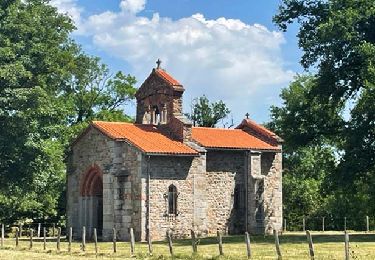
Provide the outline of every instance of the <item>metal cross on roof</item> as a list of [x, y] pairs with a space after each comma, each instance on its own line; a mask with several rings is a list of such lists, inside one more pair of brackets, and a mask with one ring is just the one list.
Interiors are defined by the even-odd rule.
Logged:
[[247, 119], [249, 119], [249, 115], [251, 114], [247, 113], [245, 115]]
[[156, 62], [157, 66], [157, 69], [159, 69], [162, 62], [159, 58]]

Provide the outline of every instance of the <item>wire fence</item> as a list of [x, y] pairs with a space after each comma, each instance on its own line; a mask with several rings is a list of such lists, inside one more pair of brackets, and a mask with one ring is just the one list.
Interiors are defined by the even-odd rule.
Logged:
[[[38, 240], [34, 234], [34, 228], [41, 229], [41, 223], [33, 223], [26, 226], [22, 226], [26, 233], [22, 234], [27, 236], [27, 239], [23, 239], [23, 246], [21, 247], [19, 242], [22, 232], [19, 226], [8, 226], [8, 231], [12, 231], [14, 228], [16, 237], [11, 239], [7, 236], [8, 245], [5, 247], [5, 225], [1, 224], [1, 240], [0, 249], [9, 249], [9, 242], [13, 243], [12, 250], [24, 250], [25, 243], [28, 243], [28, 249], [32, 251], [35, 242], [39, 241], [39, 246], [42, 242], [44, 252], [50, 252], [47, 248], [47, 231], [46, 233], [47, 227], [43, 225], [43, 239]], [[53, 235], [53, 229], [57, 230], [57, 235], [50, 242], [56, 243], [55, 251], [59, 253], [63, 250], [67, 250], [68, 253], [72, 253], [72, 228], [67, 228], [67, 237], [62, 239], [62, 232], [61, 227], [56, 227], [56, 225], [49, 225], [48, 228]], [[98, 255], [99, 246], [96, 227], [93, 230], [94, 237], [90, 240], [94, 246], [89, 249], [86, 246], [86, 227], [83, 226], [78, 232], [80, 232], [82, 236], [76, 242], [80, 243], [80, 251], [85, 254], [88, 253]], [[273, 230], [275, 252], [277, 259], [281, 259], [289, 253], [288, 250], [283, 251], [280, 246], [279, 233], [277, 230]], [[226, 248], [226, 244], [223, 239], [223, 235], [218, 229], [216, 241], [212, 240], [211, 244], [217, 244], [217, 253], [221, 256], [223, 255]], [[173, 238], [171, 230], [168, 230], [166, 234], [167, 240], [161, 243], [168, 245], [169, 250], [168, 250], [173, 260], [175, 254]], [[192, 229], [191, 231], [190, 244], [192, 247], [192, 254], [194, 255], [199, 252], [198, 245], [200, 245], [200, 240]], [[247, 260], [252, 257], [252, 247], [250, 243], [250, 234], [246, 232], [242, 243], [247, 244], [243, 251], [244, 256], [246, 251]], [[315, 253], [313, 241], [313, 237], [310, 232], [311, 231], [306, 230], [306, 234], [308, 245], [309, 255], [311, 259], [314, 259]], [[345, 260], [349, 260], [350, 258], [349, 233], [345, 231], [341, 235], [345, 242], [344, 252]], [[135, 248], [136, 247], [133, 228], [129, 228], [130, 242], [130, 257], [136, 257]], [[112, 229], [112, 251], [114, 255], [117, 251], [117, 233], [115, 228]], [[150, 237], [148, 237], [148, 252], [143, 252], [151, 256], [153, 255], [153, 245]], [[306, 228], [306, 220], [303, 220], [304, 224], [303, 228]], [[64, 247], [62, 249], [61, 244], [62, 240], [64, 243]]]
[[39, 238], [43, 237], [43, 233], [45, 229], [46, 235], [48, 237], [56, 237], [59, 229], [59, 227], [62, 231], [61, 235], [66, 235], [64, 226], [53, 223], [26, 223], [24, 224], [19, 224], [1, 225], [4, 230], [4, 236], [12, 238], [16, 237], [17, 233], [19, 238], [25, 237], [29, 237], [32, 229], [33, 234], [36, 238], [41, 237]]
[[[375, 231], [375, 216], [363, 216], [355, 218], [327, 216], [328, 217], [314, 217], [304, 216], [306, 217], [289, 219], [285, 218], [283, 220], [283, 231], [304, 231], [308, 230], [315, 231], [344, 231], [348, 230], [369, 232], [370, 231]], [[4, 225], [4, 234], [10, 237], [14, 237], [17, 229], [20, 237], [30, 235], [30, 230], [33, 230], [34, 237], [43, 237], [43, 231], [45, 228], [47, 237], [53, 237], [57, 236], [57, 231], [60, 226], [62, 236], [66, 236], [66, 226], [60, 223], [42, 222], [30, 222], [32, 223], [14, 224]], [[93, 232], [88, 230], [91, 235]]]
[[375, 230], [375, 216], [365, 216], [354, 218], [344, 217], [339, 218], [331, 216], [325, 217], [310, 217], [306, 216], [298, 219], [289, 220], [285, 218], [283, 222], [283, 231], [303, 231], [307, 230], [316, 231], [344, 231], [348, 230], [359, 231], [365, 231], [367, 232]]

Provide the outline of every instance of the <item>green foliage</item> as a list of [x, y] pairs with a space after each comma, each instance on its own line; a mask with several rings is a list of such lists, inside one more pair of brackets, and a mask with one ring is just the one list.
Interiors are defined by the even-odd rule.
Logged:
[[[120, 71], [114, 75], [110, 74], [108, 67], [100, 62], [99, 58], [87, 56], [78, 48], [75, 62], [71, 67], [72, 73], [65, 90], [65, 97], [69, 100], [72, 107], [72, 114], [70, 117], [70, 123], [75, 124], [85, 121], [95, 119], [96, 117], [105, 118], [104, 113], [108, 115], [112, 112], [118, 113], [122, 105], [133, 99], [136, 91], [134, 87], [136, 80], [132, 75], [125, 75]], [[101, 111], [107, 111], [105, 113]]]
[[230, 112], [230, 111], [222, 100], [215, 102], [211, 103], [205, 95], [196, 99], [194, 104], [192, 108], [192, 114], [187, 116], [193, 121], [193, 126], [210, 127], [214, 127], [220, 120], [225, 118]]
[[288, 88], [284, 88], [280, 96], [284, 102], [282, 107], [271, 106], [272, 125], [269, 125], [282, 135], [285, 142], [287, 151], [292, 151], [297, 148], [308, 144], [315, 145], [330, 141], [334, 144], [340, 141], [338, 137], [343, 131], [345, 123], [341, 115], [342, 106], [338, 107], [331, 103], [321, 103], [317, 97], [309, 95], [310, 91], [315, 87], [317, 78], [311, 75], [302, 75], [294, 77], [295, 79]]
[[[327, 214], [341, 218], [345, 216], [355, 219], [358, 214], [365, 215], [375, 215], [375, 209], [370, 202], [375, 198], [375, 194], [372, 188], [375, 184], [375, 105], [375, 30], [375, 2], [371, 0], [320, 0], [314, 1], [292, 0], [283, 0], [278, 13], [274, 18], [275, 23], [283, 30], [287, 30], [289, 23], [298, 22], [300, 26], [298, 35], [299, 45], [303, 51], [301, 63], [305, 69], [315, 73], [315, 76], [307, 76], [297, 77], [288, 89], [284, 89], [281, 96], [285, 102], [281, 108], [272, 107], [273, 122], [270, 124], [286, 141], [287, 154], [293, 152], [299, 154], [301, 149], [310, 149], [318, 145], [322, 147], [333, 147], [333, 155], [337, 162], [331, 169], [327, 168], [326, 177], [321, 181], [324, 186], [330, 187], [324, 205]], [[288, 183], [290, 176], [286, 175], [287, 185], [301, 186], [301, 189], [307, 189], [303, 179]], [[289, 162], [285, 161], [286, 167], [293, 169], [299, 167]], [[291, 204], [289, 209], [299, 215], [303, 214]], [[320, 162], [321, 158], [317, 157], [315, 162]]]
[[294, 228], [300, 230], [301, 219], [304, 216], [312, 222], [317, 218], [320, 223], [321, 216], [326, 216], [327, 212], [326, 209], [330, 198], [329, 181], [329, 176], [335, 168], [335, 159], [333, 149], [327, 146], [309, 146], [300, 148], [291, 153], [286, 153], [284, 161], [285, 166], [283, 182], [284, 206], [284, 216], [290, 224], [290, 228]]
[[316, 65], [318, 72], [318, 78], [320, 82], [316, 86], [315, 94], [319, 95], [325, 100], [332, 98], [338, 103], [345, 99], [349, 98], [359, 90], [369, 87], [368, 82], [374, 82], [375, 40], [375, 34], [373, 29], [375, 26], [375, 3], [371, 0], [333, 0], [327, 1], [319, 0], [315, 1], [293, 0], [285, 0], [280, 7], [279, 12], [273, 19], [278, 24], [280, 28], [286, 30], [288, 24], [296, 20], [300, 23], [300, 30], [298, 34], [299, 44], [304, 53], [301, 62], [306, 69]]
[[69, 53], [70, 42], [67, 37], [74, 27], [70, 19], [57, 13], [55, 8], [46, 5], [44, 1], [15, 1], [2, 1], [0, 12], [0, 127], [0, 175], [1, 183], [6, 184], [0, 187], [0, 219], [14, 220], [20, 216], [27, 217], [39, 217], [43, 214], [55, 214], [57, 201], [64, 179], [63, 150], [58, 140], [65, 120], [66, 110], [57, 96], [60, 86], [66, 75], [64, 67], [74, 59]]
[[75, 27], [69, 17], [60, 14], [45, 0], [11, 0], [0, 2], [0, 169], [0, 212], [0, 221], [11, 221], [28, 218], [47, 218], [63, 214], [63, 193], [65, 185], [65, 149], [74, 136], [87, 125], [89, 120], [97, 119], [126, 121], [131, 119], [121, 111], [123, 105], [134, 97], [134, 77], [119, 72], [114, 75], [110, 74], [107, 67], [100, 63], [99, 59], [84, 54], [78, 45], [70, 39], [69, 35]]

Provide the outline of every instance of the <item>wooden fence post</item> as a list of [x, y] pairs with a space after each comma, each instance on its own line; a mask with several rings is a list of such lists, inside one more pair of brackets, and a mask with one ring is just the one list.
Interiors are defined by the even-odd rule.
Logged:
[[131, 256], [134, 257], [135, 255], [135, 241], [134, 232], [133, 228], [130, 228], [130, 234], [131, 250]]
[[82, 251], [85, 252], [86, 246], [86, 230], [85, 226], [83, 226], [82, 231]]
[[191, 233], [192, 245], [193, 253], [197, 253], [197, 242], [195, 233], [193, 229], [191, 229]]
[[306, 227], [305, 216], [304, 218], [303, 216], [303, 230], [305, 233]]
[[322, 230], [324, 233], [325, 229], [325, 217], [323, 217], [322, 220]]
[[174, 254], [173, 253], [173, 244], [171, 235], [171, 231], [169, 230], [167, 230], [166, 235], [167, 233], [168, 244], [170, 253], [173, 259]]
[[46, 236], [47, 234], [46, 227], [43, 227], [43, 249], [46, 250]]
[[37, 235], [38, 239], [40, 237], [41, 227], [41, 223], [38, 223]]
[[344, 217], [344, 231], [348, 230], [347, 229], [347, 219], [348, 218]]
[[72, 227], [70, 227], [68, 233], [68, 251], [70, 254], [71, 250], [72, 238]]
[[223, 250], [222, 239], [222, 235], [220, 231], [218, 229], [217, 232], [217, 236], [219, 248], [219, 253], [220, 255], [224, 255]]
[[307, 240], [309, 244], [309, 250], [310, 258], [313, 260], [314, 258], [315, 253], [314, 252], [314, 248], [311, 233], [310, 235], [310, 231], [307, 230], [306, 232]]
[[350, 257], [349, 252], [349, 236], [348, 232], [345, 231], [345, 260], [349, 260]]
[[251, 254], [250, 241], [250, 237], [248, 232], [245, 232], [245, 238], [247, 249], [247, 257], [248, 259], [251, 258]]
[[282, 255], [281, 253], [279, 240], [278, 233], [274, 228], [273, 232], [275, 240], [276, 254], [277, 252], [278, 259], [282, 259]]
[[61, 233], [61, 227], [58, 227], [57, 233], [58, 231], [57, 236], [57, 251], [60, 252], [60, 247]]
[[16, 227], [16, 234], [14, 235], [16, 235], [15, 239], [16, 247], [18, 247], [19, 241], [19, 229], [20, 228]]
[[369, 232], [370, 231], [369, 224], [369, 218], [370, 217], [366, 216], [366, 231]]
[[23, 226], [21, 223], [19, 226], [19, 236], [21, 239], [23, 231]]
[[94, 228], [94, 234], [93, 232], [94, 240], [95, 251], [96, 257], [98, 252], [97, 241], [97, 230], [98, 229]]
[[2, 224], [1, 227], [1, 247], [5, 246], [4, 245], [4, 241], [5, 233], [4, 235], [5, 231], [4, 224]]
[[117, 250], [116, 245], [116, 238], [117, 240], [116, 234], [116, 230], [117, 229], [113, 228], [113, 253], [116, 253]]
[[53, 223], [52, 230], [52, 237], [55, 237], [55, 223]]
[[33, 229], [30, 229], [30, 242], [29, 249], [32, 249], [33, 245]]
[[148, 237], [147, 238], [148, 242], [147, 240], [148, 244], [148, 251], [150, 256], [154, 255], [153, 254], [152, 244], [151, 237], [150, 229], [148, 229], [148, 235], [147, 233]]

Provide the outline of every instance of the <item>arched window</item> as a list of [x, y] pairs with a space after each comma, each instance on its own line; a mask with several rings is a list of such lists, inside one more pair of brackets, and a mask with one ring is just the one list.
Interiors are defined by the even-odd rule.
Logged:
[[168, 214], [172, 214], [177, 215], [177, 196], [178, 198], [177, 190], [176, 186], [174, 186], [173, 184], [169, 186], [168, 191]]

